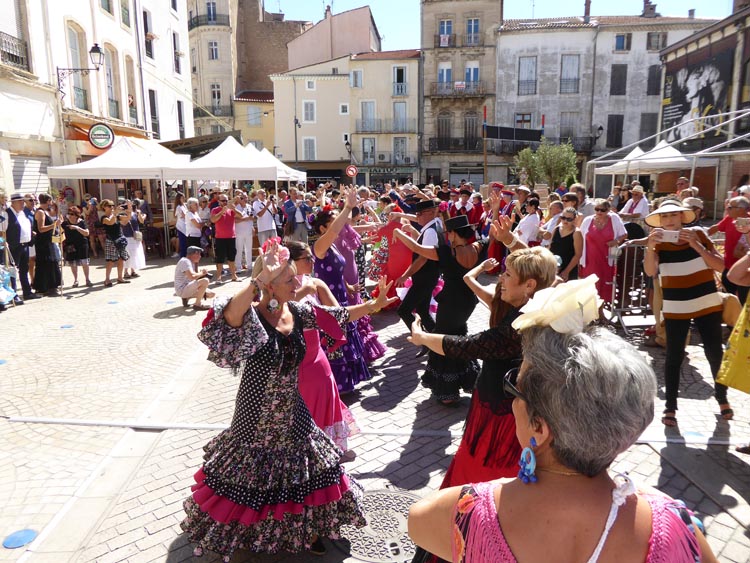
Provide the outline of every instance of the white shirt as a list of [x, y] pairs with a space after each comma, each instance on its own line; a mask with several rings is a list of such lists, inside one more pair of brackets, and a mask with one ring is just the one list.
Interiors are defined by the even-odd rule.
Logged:
[[639, 201], [636, 203], [634, 198], [632, 198], [627, 202], [623, 208], [620, 213], [623, 214], [638, 214], [639, 218], [642, 219], [648, 215], [649, 211], [649, 202], [645, 197], [641, 197]]
[[540, 220], [538, 213], [534, 212], [528, 214], [522, 218], [514, 231], [518, 238], [528, 245], [529, 241], [536, 241], [537, 235], [539, 230]]
[[185, 232], [186, 236], [193, 237], [201, 237], [201, 227], [193, 225], [193, 220], [202, 221], [198, 212], [194, 212], [188, 211], [185, 217], [186, 230]]
[[179, 260], [176, 266], [174, 281], [175, 295], [181, 295], [186, 286], [192, 281], [188, 276], [186, 272], [195, 272], [192, 261], [189, 258], [185, 257]]
[[[558, 225], [562, 216], [562, 213], [558, 213], [551, 218], [545, 225], [543, 229], [547, 232], [554, 234], [554, 230]], [[541, 246], [545, 247], [549, 247], [551, 245], [552, 239], [546, 240], [542, 239]]]
[[174, 211], [176, 222], [176, 229], [183, 234], [186, 233], [186, 224], [185, 217], [187, 212], [187, 208], [184, 204], [176, 207]]
[[208, 224], [209, 221], [210, 223], [210, 217], [211, 209], [207, 206], [205, 207], [199, 207], [198, 212], [197, 212], [202, 222]]
[[[245, 221], [235, 222], [235, 231], [237, 237], [252, 234], [253, 230], [253, 220]], [[243, 205], [236, 205], [235, 210], [242, 218], [251, 217], [253, 216], [252, 209], [249, 205], [241, 206]]]
[[32, 227], [31, 222], [26, 215], [23, 209], [19, 212], [16, 212], [14, 208], [10, 207], [9, 210], [14, 213], [18, 222], [20, 230], [19, 241], [21, 244], [30, 242], [32, 235]]
[[438, 234], [436, 230], [430, 227], [434, 224], [440, 221], [440, 218], [435, 218], [424, 226], [420, 232], [423, 233], [421, 245], [429, 247], [436, 247], [439, 243]]
[[272, 203], [261, 217], [260, 212], [265, 207], [269, 200], [262, 201], [258, 198], [253, 204], [253, 213], [256, 218], [257, 224], [257, 230], [260, 232], [272, 230], [276, 230], [273, 214], [273, 205]]

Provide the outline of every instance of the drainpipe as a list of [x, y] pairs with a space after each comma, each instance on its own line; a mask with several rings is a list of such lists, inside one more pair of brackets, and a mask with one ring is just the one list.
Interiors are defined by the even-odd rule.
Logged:
[[[58, 90], [55, 93], [57, 121], [60, 132], [60, 145], [59, 150], [63, 165], [68, 164], [65, 140], [65, 125], [63, 119], [63, 112], [62, 99]], [[57, 85], [57, 76], [54, 70], [55, 66], [53, 62], [52, 48], [50, 41], [46, 41], [47, 72], [50, 79], [50, 84]], [[42, 0], [43, 28], [44, 37], [50, 37], [49, 11], [48, 6], [48, 0]], [[50, 150], [50, 156], [52, 156], [52, 150]], [[80, 188], [80, 180], [79, 182], [79, 190]]]
[[[736, 31], [736, 44], [734, 56], [732, 83], [734, 85], [732, 99], [730, 103], [730, 111], [735, 112], [737, 111], [741, 94], [740, 81], [742, 65], [744, 54], [745, 31], [744, 26], [744, 19], [735, 23]], [[735, 128], [736, 120], [729, 122], [728, 140], [734, 139], [735, 134]]]
[[143, 124], [144, 131], [149, 132], [149, 120], [147, 119], [146, 102], [147, 98], [144, 78], [143, 65], [143, 56], [141, 42], [142, 33], [141, 32], [141, 26], [142, 10], [139, 0], [134, 0], [134, 7], [135, 13], [134, 17], [135, 25], [135, 37], [137, 56], [138, 70], [140, 78], [141, 93], [142, 99], [141, 103]]
[[[596, 71], [597, 63], [596, 59], [597, 51], [598, 36], [600, 28], [597, 22], [594, 39], [593, 60], [592, 71], [591, 94], [590, 114], [589, 121], [590, 134], [594, 124], [593, 118], [594, 110], [594, 97], [596, 89]], [[588, 180], [588, 165], [583, 168], [583, 175], [582, 182], [585, 186]], [[592, 146], [592, 153], [595, 147]], [[596, 141], [595, 139], [594, 144], [595, 146]]]

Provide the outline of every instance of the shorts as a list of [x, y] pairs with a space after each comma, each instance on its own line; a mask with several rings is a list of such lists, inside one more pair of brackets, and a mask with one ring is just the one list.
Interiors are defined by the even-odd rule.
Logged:
[[126, 260], [130, 257], [126, 249], [127, 248], [118, 249], [114, 242], [107, 238], [104, 245], [104, 253], [105, 261], [111, 261], [115, 262], [119, 260], [119, 259]]
[[188, 283], [177, 295], [179, 297], [183, 299], [189, 299], [193, 297], [197, 294], [199, 286], [204, 282], [207, 288], [209, 280], [206, 277], [201, 279], [193, 280]]
[[214, 238], [214, 244], [215, 258], [214, 262], [217, 264], [222, 264], [226, 262], [234, 262], [236, 257], [236, 238]]

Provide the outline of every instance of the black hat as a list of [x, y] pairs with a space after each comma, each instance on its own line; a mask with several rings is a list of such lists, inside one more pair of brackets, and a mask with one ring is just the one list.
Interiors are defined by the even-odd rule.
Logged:
[[468, 188], [461, 188], [459, 191], [460, 195], [461, 194], [471, 195], [473, 192], [473, 190]]
[[462, 228], [467, 227], [472, 227], [476, 226], [469, 223], [468, 216], [463, 214], [459, 214], [445, 221], [445, 231], [455, 231]]
[[428, 199], [426, 200], [420, 201], [415, 204], [415, 212], [419, 212], [439, 207], [439, 201], [432, 199]]

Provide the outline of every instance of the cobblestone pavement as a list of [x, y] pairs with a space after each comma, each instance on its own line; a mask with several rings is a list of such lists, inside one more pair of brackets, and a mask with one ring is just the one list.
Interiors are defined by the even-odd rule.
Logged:
[[[205, 350], [195, 337], [203, 314], [182, 308], [179, 299], [172, 296], [172, 260], [154, 262], [130, 285], [68, 290], [62, 298], [45, 298], [0, 314], [0, 416], [94, 421], [91, 426], [0, 421], [0, 498], [4, 499], [0, 523], [0, 537], [27, 527], [41, 532], [38, 540], [25, 549], [0, 549], [0, 561], [65, 562], [175, 562], [192, 560], [192, 548], [179, 528], [183, 502], [201, 460], [202, 446], [231, 420], [238, 380], [205, 361]], [[657, 419], [639, 442], [618, 458], [612, 471], [627, 472], [643, 485], [651, 485], [684, 500], [704, 518], [709, 542], [721, 561], [738, 563], [750, 560], [750, 456], [737, 455], [732, 445], [750, 440], [750, 397], [731, 390], [729, 396], [737, 416], [730, 424], [720, 420], [712, 392], [710, 374], [698, 340], [692, 340], [683, 370], [678, 430], [665, 430]], [[421, 496], [437, 488], [459, 440], [469, 401], [466, 395], [459, 408], [447, 409], [434, 403], [418, 381], [424, 361], [417, 361], [415, 349], [405, 340], [405, 328], [394, 313], [382, 312], [372, 319], [389, 351], [374, 367], [374, 377], [346, 399], [364, 432], [351, 440], [358, 458], [346, 467], [369, 490], [404, 490]], [[240, 552], [232, 560], [238, 562], [361, 561], [347, 555], [347, 541], [341, 541], [320, 558], [308, 554], [261, 556]], [[479, 306], [469, 322], [471, 332], [487, 326], [487, 312]], [[660, 381], [664, 355], [662, 349], [640, 348], [651, 357]], [[147, 430], [148, 423], [184, 424], [181, 428], [159, 431]], [[95, 421], [124, 421], [140, 428], [102, 426]], [[232, 282], [218, 287], [217, 292], [231, 294], [240, 286]], [[635, 330], [629, 340], [640, 345], [642, 331]], [[103, 280], [102, 266], [92, 272], [93, 280]], [[663, 389], [659, 392], [657, 413], [663, 409]], [[207, 554], [201, 561], [210, 562], [219, 560]]]

